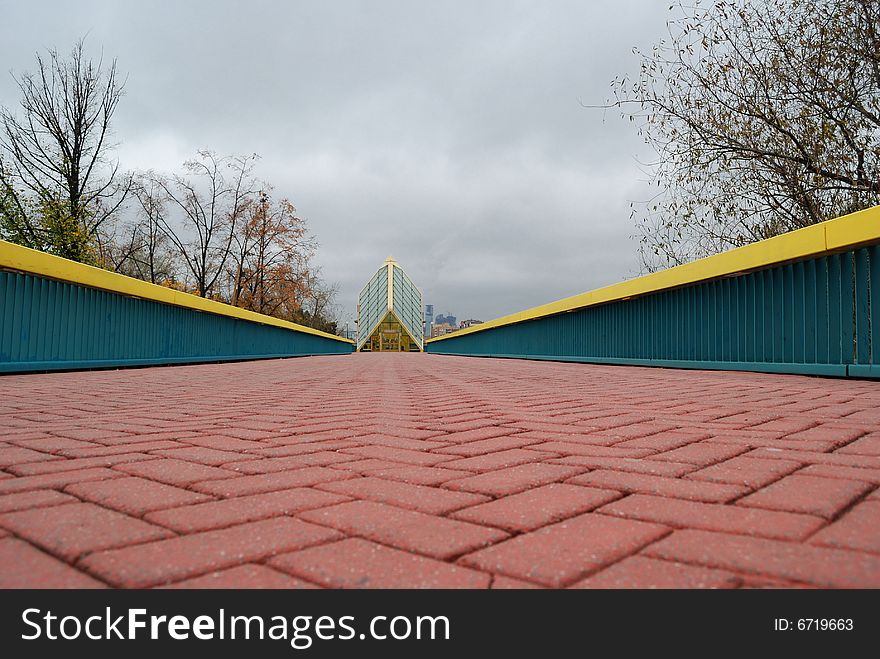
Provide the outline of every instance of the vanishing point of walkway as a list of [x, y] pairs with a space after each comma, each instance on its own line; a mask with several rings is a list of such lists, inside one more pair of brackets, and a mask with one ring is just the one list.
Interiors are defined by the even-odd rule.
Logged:
[[744, 373], [673, 370], [404, 354], [361, 354], [226, 364], [0, 377], [0, 586], [5, 587], [582, 587], [880, 587], [880, 385], [870, 382]]

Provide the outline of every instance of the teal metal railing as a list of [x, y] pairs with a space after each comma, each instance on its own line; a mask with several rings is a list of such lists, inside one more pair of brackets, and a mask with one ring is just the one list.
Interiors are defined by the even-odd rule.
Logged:
[[481, 331], [455, 333], [426, 344], [428, 353], [708, 369], [723, 369], [880, 378], [880, 246], [873, 244], [728, 275], [555, 313], [494, 324]]
[[[173, 304], [56, 279], [38, 274], [0, 269], [0, 373], [42, 371], [191, 363], [332, 354], [350, 354], [354, 344], [322, 333], [277, 325], [275, 319], [248, 314], [249, 318], [235, 317], [241, 310], [229, 308], [229, 313], [215, 313], [180, 304]], [[228, 305], [193, 300], [224, 312]], [[130, 284], [138, 290], [151, 285], [133, 280]], [[85, 267], [73, 264], [72, 271]]]

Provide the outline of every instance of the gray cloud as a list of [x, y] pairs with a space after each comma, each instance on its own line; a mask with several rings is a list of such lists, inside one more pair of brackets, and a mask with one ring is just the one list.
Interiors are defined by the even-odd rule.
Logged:
[[[118, 154], [124, 167], [170, 169], [204, 146], [222, 153], [256, 152], [262, 155], [258, 173], [296, 204], [320, 242], [318, 259], [328, 280], [338, 282], [345, 316], [352, 318], [359, 289], [389, 253], [398, 259], [438, 311], [487, 319], [620, 280], [637, 269], [628, 202], [649, 196], [636, 157], [649, 158], [629, 123], [578, 104], [605, 100], [613, 76], [636, 69], [633, 45], [648, 46], [663, 35], [667, 6], [650, 0], [517, 2], [503, 1], [463, 2], [111, 2], [0, 2], [0, 52], [5, 69], [31, 70], [34, 52], [52, 45], [64, 51], [86, 32], [89, 51], [116, 58], [128, 77], [127, 94], [117, 113]], [[9, 76], [0, 77], [0, 104], [14, 105], [18, 95]]]

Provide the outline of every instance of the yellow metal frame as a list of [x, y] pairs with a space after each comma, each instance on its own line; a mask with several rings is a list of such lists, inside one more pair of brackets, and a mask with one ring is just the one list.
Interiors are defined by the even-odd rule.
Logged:
[[[394, 279], [393, 268], [397, 267], [404, 273], [403, 269], [400, 265], [393, 257], [389, 255], [377, 272], [379, 272], [382, 268], [386, 268], [387, 283], [386, 304], [386, 315], [381, 317], [371, 328], [363, 342], [359, 344], [356, 343], [356, 351], [362, 351], [371, 337], [387, 316], [387, 312], [393, 312], [396, 320], [402, 327], [406, 327], [394, 310], [393, 303], [393, 283]], [[424, 335], [421, 343], [412, 336], [411, 332], [406, 331], [407, 336], [419, 347], [419, 352], [424, 352], [424, 346], [425, 342]], [[410, 279], [410, 282], [419, 293], [420, 299], [420, 308], [423, 304], [424, 297], [420, 288]], [[364, 290], [372, 280], [372, 276], [359, 292], [359, 300]], [[421, 313], [425, 314], [423, 308]]]
[[880, 205], [861, 211], [675, 267], [566, 298], [427, 340], [430, 343], [503, 326], [577, 310], [592, 306], [727, 276], [731, 276], [791, 261], [854, 248], [862, 245], [880, 241]]
[[353, 344], [351, 340], [294, 323], [147, 282], [24, 247], [0, 240], [0, 268], [19, 271], [84, 286], [200, 311], [288, 329]]
[[405, 324], [400, 319], [394, 309], [388, 309], [385, 314], [373, 326], [361, 345], [357, 349], [358, 352], [363, 352], [368, 343], [370, 343], [373, 336], [382, 324], [387, 321], [388, 317], [392, 316], [397, 324], [400, 325], [402, 331], [409, 339], [412, 343], [419, 347], [418, 353], [424, 351], [417, 341], [408, 330]]

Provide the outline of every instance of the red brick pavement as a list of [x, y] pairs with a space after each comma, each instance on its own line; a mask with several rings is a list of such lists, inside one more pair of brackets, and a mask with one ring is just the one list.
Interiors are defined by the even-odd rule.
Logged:
[[402, 354], [378, 354], [115, 371], [7, 376], [0, 378], [0, 587], [421, 587], [491, 588], [529, 587], [880, 587], [880, 383], [759, 374], [690, 371]]

